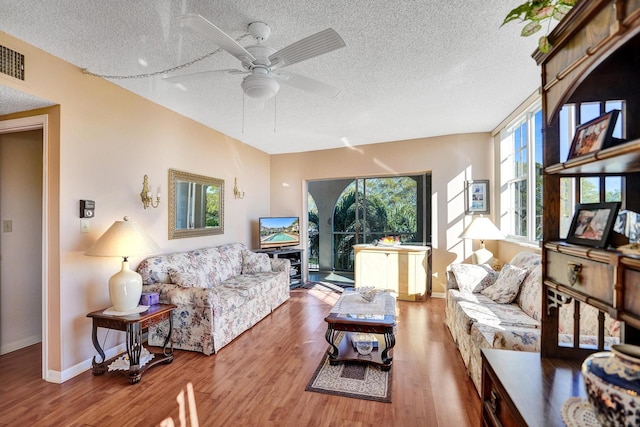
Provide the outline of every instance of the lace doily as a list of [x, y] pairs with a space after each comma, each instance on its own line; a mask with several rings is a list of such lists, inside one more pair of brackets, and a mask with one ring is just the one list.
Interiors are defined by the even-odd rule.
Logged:
[[595, 410], [588, 400], [578, 397], [570, 397], [563, 405], [561, 411], [562, 419], [568, 427], [601, 427], [597, 420]]
[[384, 319], [384, 314], [395, 316], [395, 298], [387, 293], [378, 293], [371, 302], [366, 301], [358, 292], [350, 292], [342, 295], [331, 310], [332, 313], [337, 313], [342, 316], [346, 316], [350, 314], [365, 315], [377, 315]]
[[118, 316], [124, 316], [134, 314], [142, 313], [148, 310], [150, 306], [146, 305], [138, 305], [137, 307], [131, 310], [125, 311], [117, 311], [112, 307], [108, 307], [110, 308], [103, 310], [103, 314], [107, 315]]
[[[117, 370], [129, 370], [130, 364], [128, 355], [125, 353], [113, 361], [108, 367], [109, 372]], [[143, 347], [140, 355], [139, 366], [141, 367], [145, 365], [154, 358], [155, 355], [148, 350], [147, 348]]]

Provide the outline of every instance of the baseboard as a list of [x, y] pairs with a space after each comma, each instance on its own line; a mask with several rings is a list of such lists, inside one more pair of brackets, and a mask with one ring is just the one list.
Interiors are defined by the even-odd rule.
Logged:
[[42, 335], [37, 335], [33, 336], [0, 346], [0, 355], [8, 353], [30, 346], [42, 342]]
[[446, 293], [436, 293], [432, 292], [431, 297], [434, 298], [446, 298]]
[[[60, 384], [91, 369], [92, 365], [93, 355], [92, 358], [83, 361], [61, 372], [59, 371], [49, 370], [46, 374], [45, 380], [48, 382]], [[124, 343], [105, 351], [105, 361], [116, 356], [121, 353], [126, 351], [126, 344]]]

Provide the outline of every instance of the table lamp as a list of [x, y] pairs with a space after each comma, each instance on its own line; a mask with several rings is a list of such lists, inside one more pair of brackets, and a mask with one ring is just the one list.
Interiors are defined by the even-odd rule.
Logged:
[[476, 264], [491, 264], [493, 259], [493, 254], [485, 248], [484, 240], [503, 240], [505, 237], [503, 233], [496, 227], [488, 217], [479, 216], [479, 217], [474, 218], [470, 225], [465, 229], [459, 237], [467, 239], [473, 239], [480, 240], [481, 244], [479, 249], [472, 254], [472, 262]]
[[115, 257], [123, 257], [122, 269], [109, 279], [109, 292], [113, 310], [123, 312], [135, 309], [138, 305], [142, 291], [142, 277], [136, 272], [130, 270], [128, 260], [129, 256], [159, 253], [160, 249], [157, 245], [142, 229], [136, 222], [125, 216], [123, 221], [116, 221], [84, 254], [90, 256]]

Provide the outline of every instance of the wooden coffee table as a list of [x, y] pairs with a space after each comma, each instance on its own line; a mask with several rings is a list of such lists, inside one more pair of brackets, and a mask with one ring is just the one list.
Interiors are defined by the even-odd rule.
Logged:
[[[396, 325], [395, 298], [389, 293], [378, 294], [373, 302], [369, 303], [364, 302], [357, 292], [346, 292], [339, 298], [331, 312], [325, 319], [328, 326], [325, 337], [331, 348], [327, 349], [330, 364], [334, 365], [342, 361], [350, 361], [380, 365], [382, 370], [387, 371], [391, 369], [393, 357], [389, 355], [395, 344], [395, 337], [394, 330]], [[358, 353], [352, 344], [351, 333], [368, 333], [375, 334], [379, 344], [369, 355], [362, 355]], [[342, 332], [342, 337], [337, 343], [336, 341]]]

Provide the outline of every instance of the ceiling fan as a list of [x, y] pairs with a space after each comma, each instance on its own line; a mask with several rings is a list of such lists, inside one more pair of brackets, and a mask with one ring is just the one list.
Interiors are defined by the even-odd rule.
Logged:
[[322, 55], [347, 46], [336, 30], [329, 28], [307, 37], [279, 50], [262, 44], [269, 37], [271, 30], [267, 24], [259, 21], [249, 24], [248, 33], [257, 41], [254, 45], [243, 47], [227, 34], [199, 14], [189, 14], [178, 18], [181, 24], [205, 36], [216, 45], [239, 60], [243, 69], [229, 69], [201, 72], [165, 77], [164, 81], [176, 84], [212, 76], [219, 73], [238, 74], [248, 74], [242, 81], [241, 86], [245, 94], [252, 98], [263, 100], [271, 98], [277, 94], [280, 88], [279, 82], [306, 91], [332, 99], [340, 93], [340, 89], [320, 81], [293, 73], [279, 71], [287, 66]]

